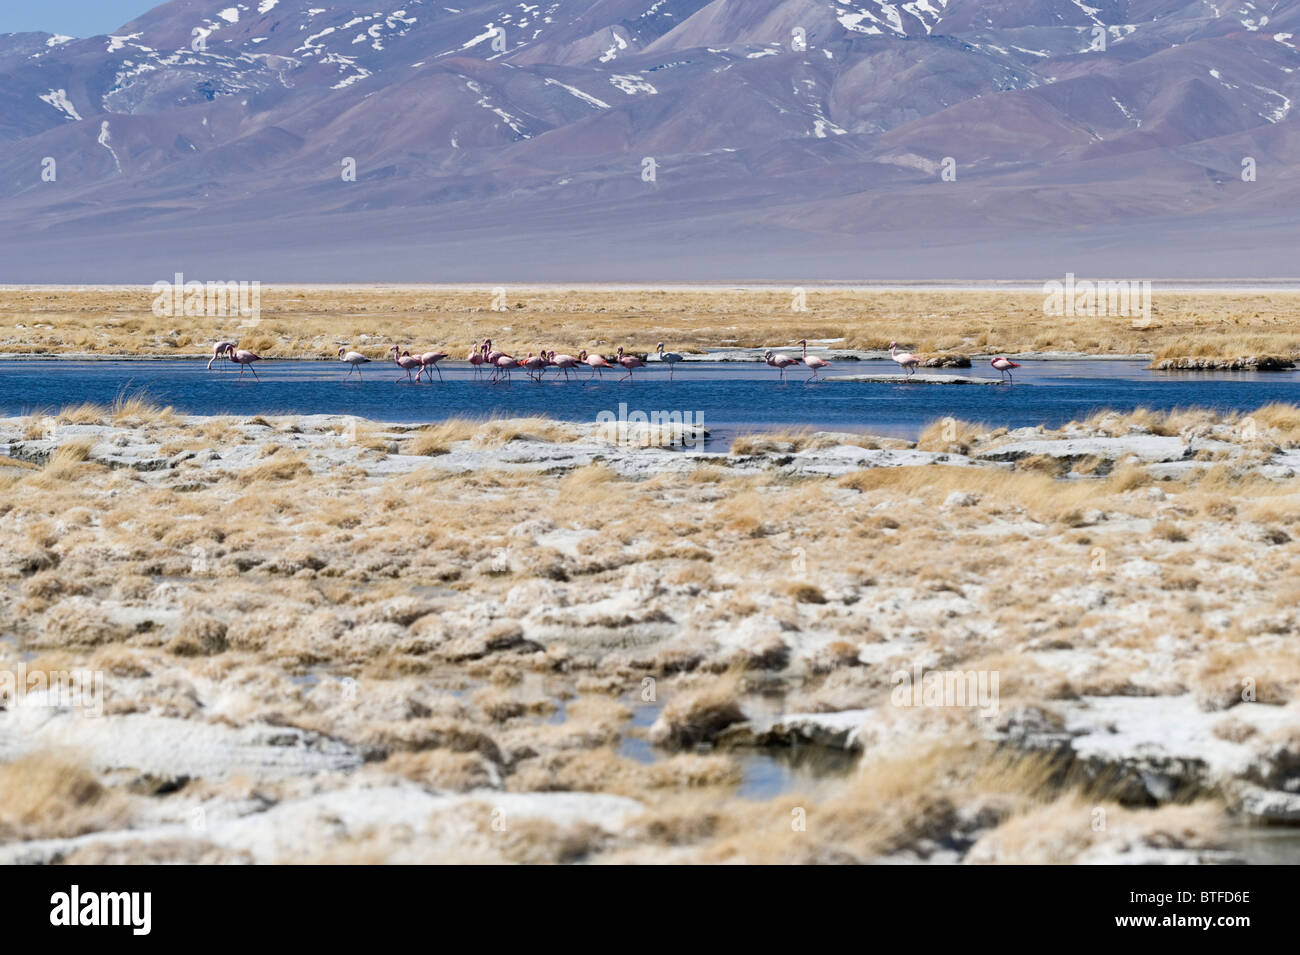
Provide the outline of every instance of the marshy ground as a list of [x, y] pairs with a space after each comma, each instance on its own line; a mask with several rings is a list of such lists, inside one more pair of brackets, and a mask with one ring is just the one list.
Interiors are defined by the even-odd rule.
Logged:
[[[185, 418], [138, 401], [0, 422], [0, 668], [46, 674], [86, 667], [104, 675], [103, 716], [89, 716], [33, 692], [0, 711], [0, 860], [34, 862], [873, 862], [1233, 861], [1242, 828], [1300, 823], [1300, 577], [1300, 408], [1273, 405], [1243, 417], [1199, 413], [1104, 415], [1051, 432], [939, 421], [916, 441], [804, 432], [742, 436], [726, 454], [610, 443], [592, 427], [537, 419], [397, 427], [348, 417]], [[996, 707], [900, 705], [894, 675], [916, 669], [997, 674]], [[834, 765], [757, 795], [746, 786], [755, 763]]]
[[935, 289], [864, 291], [832, 286], [808, 286], [800, 303], [788, 288], [672, 288], [633, 290], [618, 288], [506, 287], [501, 297], [494, 288], [389, 286], [360, 287], [268, 286], [260, 292], [260, 321], [196, 316], [156, 317], [150, 309], [156, 296], [148, 287], [9, 287], [0, 289], [0, 353], [176, 356], [209, 352], [214, 341], [237, 338], [242, 346], [269, 357], [334, 359], [341, 344], [381, 359], [394, 341], [416, 350], [432, 345], [462, 359], [473, 342], [490, 336], [508, 350], [523, 353], [546, 346], [613, 350], [621, 343], [631, 352], [652, 352], [659, 340], [683, 354], [707, 349], [785, 347], [799, 338], [830, 342], [845, 350], [885, 350], [893, 340], [923, 355], [1060, 352], [1112, 355], [1151, 354], [1156, 361], [1186, 366], [1264, 356], [1291, 361], [1300, 356], [1300, 293], [1282, 290], [1169, 291], [1155, 285], [1150, 316], [1070, 317], [1047, 314], [1042, 291]]

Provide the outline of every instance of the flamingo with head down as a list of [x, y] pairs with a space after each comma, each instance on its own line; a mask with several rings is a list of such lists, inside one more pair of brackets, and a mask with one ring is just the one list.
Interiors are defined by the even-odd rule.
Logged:
[[588, 365], [593, 371], [593, 375], [599, 374], [603, 381], [603, 370], [608, 369], [613, 367], [604, 357], [598, 354], [593, 354], [589, 355], [585, 349], [580, 352], [579, 361]]
[[991, 360], [990, 365], [999, 371], [1004, 381], [1008, 381], [1014, 384], [1012, 370], [1021, 366], [1003, 356], [998, 356]]
[[213, 363], [223, 356], [228, 350], [233, 349], [235, 343], [227, 341], [221, 341], [214, 344], [213, 354], [207, 365], [207, 370], [211, 370]]
[[441, 370], [437, 366], [440, 361], [445, 359], [449, 356], [445, 353], [436, 351], [432, 351], [416, 356], [421, 366], [420, 370], [417, 374], [417, 381], [419, 376], [427, 372], [431, 384], [433, 370], [437, 372], [441, 381], [445, 380], [441, 374]]
[[499, 380], [499, 375], [504, 374], [507, 384], [511, 381], [510, 370], [522, 367], [521, 363], [511, 356], [502, 353], [495, 362], [498, 378], [493, 380]]
[[580, 359], [567, 354], [556, 355], [552, 350], [549, 355], [550, 363], [562, 371], [566, 379], [569, 380], [569, 371], [576, 368], [579, 363]]
[[521, 363], [531, 378], [540, 382], [542, 374], [547, 366], [547, 362], [544, 351], [539, 357], [530, 352], [528, 356]]

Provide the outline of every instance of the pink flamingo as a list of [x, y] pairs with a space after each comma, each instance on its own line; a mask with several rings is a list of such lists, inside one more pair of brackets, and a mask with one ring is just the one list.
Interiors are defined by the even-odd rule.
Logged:
[[531, 377], [540, 382], [540, 376], [547, 366], [547, 362], [543, 352], [541, 357], [536, 357], [530, 352], [527, 358], [521, 363]]
[[764, 355], [765, 362], [770, 366], [778, 368], [781, 380], [784, 381], [784, 372], [786, 368], [800, 363], [798, 360], [785, 355], [775, 354], [769, 349]]
[[[411, 377], [411, 372], [416, 369], [421, 367], [419, 359], [410, 356], [409, 350], [399, 353], [399, 346], [393, 345], [391, 349], [393, 356], [394, 363], [405, 371], [408, 382], [414, 383]], [[400, 383], [402, 379], [398, 378], [396, 382]]]
[[991, 360], [990, 365], [999, 371], [1004, 380], [1008, 380], [1013, 383], [1012, 369], [1019, 368], [1019, 364], [1014, 362], [1003, 356], [998, 356]]
[[482, 370], [481, 366], [487, 361], [480, 348], [479, 344], [476, 340], [466, 360], [473, 366], [475, 378], [481, 378]]
[[207, 365], [207, 370], [211, 370], [213, 363], [223, 356], [227, 350], [234, 349], [234, 342], [222, 341], [214, 344], [213, 354]]
[[495, 361], [498, 375], [503, 372], [508, 383], [511, 379], [510, 373], [512, 369], [520, 368], [521, 364], [511, 356], [503, 354]]
[[230, 361], [241, 365], [240, 374], [241, 380], [245, 369], [246, 368], [254, 374], [255, 379], [260, 380], [255, 370], [252, 366], [254, 362], [261, 360], [260, 356], [246, 350], [237, 350], [233, 342], [227, 350]]
[[908, 378], [915, 373], [915, 368], [920, 365], [920, 360], [914, 355], [910, 353], [897, 353], [897, 342], [891, 342], [890, 346], [891, 358], [904, 369]]
[[[417, 374], [417, 378], [431, 368], [439, 374], [440, 381], [444, 380], [440, 370], [437, 366], [438, 362], [447, 358], [448, 354], [434, 351], [425, 353], [417, 357], [421, 365], [420, 371]], [[430, 384], [432, 379], [432, 371], [429, 371], [429, 378]]]
[[566, 380], [569, 380], [569, 371], [576, 368], [579, 363], [579, 359], [567, 354], [556, 356], [553, 350], [550, 354], [550, 363], [559, 369], [564, 373]]
[[499, 358], [503, 357], [505, 353], [499, 350], [492, 348], [493, 343], [490, 338], [484, 340], [484, 350], [487, 362], [491, 365], [496, 365]]
[[815, 356], [811, 357], [807, 356], [807, 339], [798, 342], [802, 347], [802, 362], [813, 371], [810, 376], [805, 382], [805, 384], [817, 379], [819, 371], [823, 368], [830, 367], [830, 362]]
[[579, 361], [585, 363], [593, 370], [593, 375], [598, 373], [603, 381], [603, 370], [614, 367], [602, 356], [598, 354], [589, 355], [585, 349], [580, 352]]
[[620, 383], [625, 380], [632, 381], [632, 373], [635, 368], [641, 367], [645, 364], [643, 360], [635, 356], [629, 355], [625, 355], [623, 347], [619, 345], [616, 361], [626, 369], [627, 373], [624, 379], [620, 379]]

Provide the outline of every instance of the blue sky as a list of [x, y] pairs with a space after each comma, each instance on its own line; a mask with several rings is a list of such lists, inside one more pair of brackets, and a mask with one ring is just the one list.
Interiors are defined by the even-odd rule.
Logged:
[[0, 4], [0, 33], [41, 31], [79, 37], [93, 36], [107, 33], [160, 4], [165, 0], [41, 0], [35, 3], [22, 0], [3, 0]]

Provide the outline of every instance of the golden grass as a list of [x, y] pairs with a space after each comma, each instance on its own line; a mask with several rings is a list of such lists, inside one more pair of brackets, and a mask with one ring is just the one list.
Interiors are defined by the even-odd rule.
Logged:
[[797, 452], [807, 447], [813, 436], [812, 428], [787, 429], [741, 434], [734, 439], [730, 449], [730, 454], [739, 456], [760, 454], [772, 452]]
[[59, 756], [49, 753], [24, 757], [0, 767], [0, 843], [29, 839], [68, 837], [96, 830], [121, 819], [122, 811], [121, 800], [108, 791], [84, 768]]
[[[969, 861], [1074, 860], [1115, 840], [1073, 831], [1078, 806], [1108, 805], [1106, 791], [1079, 790], [963, 736], [868, 754], [859, 773], [753, 806], [736, 797], [740, 754], [690, 751], [744, 715], [876, 707], [888, 696], [889, 653], [924, 653], [948, 666], [998, 670], [1004, 704], [1049, 707], [1084, 694], [1195, 693], [1205, 706], [1233, 706], [1250, 676], [1259, 701], [1280, 705], [1300, 699], [1300, 673], [1285, 654], [1300, 598], [1295, 481], [1265, 481], [1225, 459], [1178, 481], [1157, 481], [1135, 463], [1086, 480], [1060, 480], [1055, 466], [881, 468], [830, 479], [707, 464], [635, 482], [602, 462], [561, 473], [424, 471], [379, 479], [354, 466], [311, 474], [289, 421], [249, 429], [263, 454], [249, 472], [191, 467], [144, 474], [87, 463], [87, 446], [70, 441], [44, 469], [0, 475], [0, 630], [70, 666], [86, 660], [138, 683], [110, 693], [110, 708], [199, 719], [198, 680], [222, 686], [222, 720], [311, 728], [373, 752], [362, 782], [407, 780], [431, 790], [604, 791], [635, 796], [647, 809], [631, 835], [519, 830], [509, 852], [542, 860], [650, 861], [671, 850], [691, 861], [869, 861], [895, 853], [928, 853], [977, 817], [985, 847]], [[570, 426], [541, 422], [460, 422], [394, 433], [403, 453], [469, 441], [491, 445]], [[40, 797], [75, 809], [34, 823], [0, 812], [11, 838], [110, 825], [114, 794], [78, 801], [50, 782]], [[648, 767], [619, 754], [644, 677], [658, 680], [664, 758]], [[1222, 824], [1114, 809], [1127, 845], [1190, 845]], [[1138, 413], [1096, 420], [1098, 431], [1239, 429], [1240, 415]], [[242, 421], [160, 422], [152, 440], [242, 442]], [[1281, 440], [1300, 420], [1292, 405], [1254, 411], [1258, 440], [1240, 442], [1244, 455]], [[980, 450], [1006, 436], [956, 421], [944, 437]], [[314, 687], [289, 682], [309, 667], [321, 680]], [[793, 832], [790, 811], [803, 808], [809, 827]], [[344, 676], [358, 681], [354, 700], [341, 696]], [[921, 730], [966, 731], [939, 718]], [[816, 441], [800, 432], [753, 440]], [[1063, 832], [1046, 824], [1055, 805]]]
[[535, 416], [525, 418], [496, 417], [480, 419], [454, 418], [419, 428], [405, 443], [404, 450], [409, 454], [429, 456], [447, 453], [453, 444], [470, 440], [475, 447], [501, 447], [517, 439], [551, 442], [571, 441], [577, 436], [572, 427], [549, 418]]
[[340, 344], [375, 354], [379, 342], [430, 343], [459, 358], [486, 336], [513, 352], [535, 351], [544, 343], [562, 350], [612, 352], [619, 343], [636, 353], [651, 352], [660, 339], [682, 353], [720, 347], [790, 347], [794, 339], [840, 339], [836, 347], [883, 350], [906, 328], [911, 349], [925, 354], [1018, 352], [1047, 349], [1107, 354], [1158, 353], [1168, 357], [1276, 354], [1295, 357], [1300, 351], [1300, 296], [1293, 293], [1183, 292], [1153, 290], [1154, 319], [1143, 327], [1126, 318], [1066, 318], [1044, 314], [1041, 292], [932, 290], [858, 292], [832, 287], [808, 287], [808, 313], [792, 315], [788, 288], [741, 290], [721, 288], [618, 290], [519, 287], [507, 290], [508, 314], [491, 311], [492, 289], [391, 287], [339, 288], [268, 286], [261, 291], [262, 320], [255, 330], [237, 327], [240, 320], [155, 318], [150, 289], [0, 289], [0, 350], [20, 353], [205, 354], [215, 340], [238, 338], [242, 347], [279, 357], [334, 359]]

